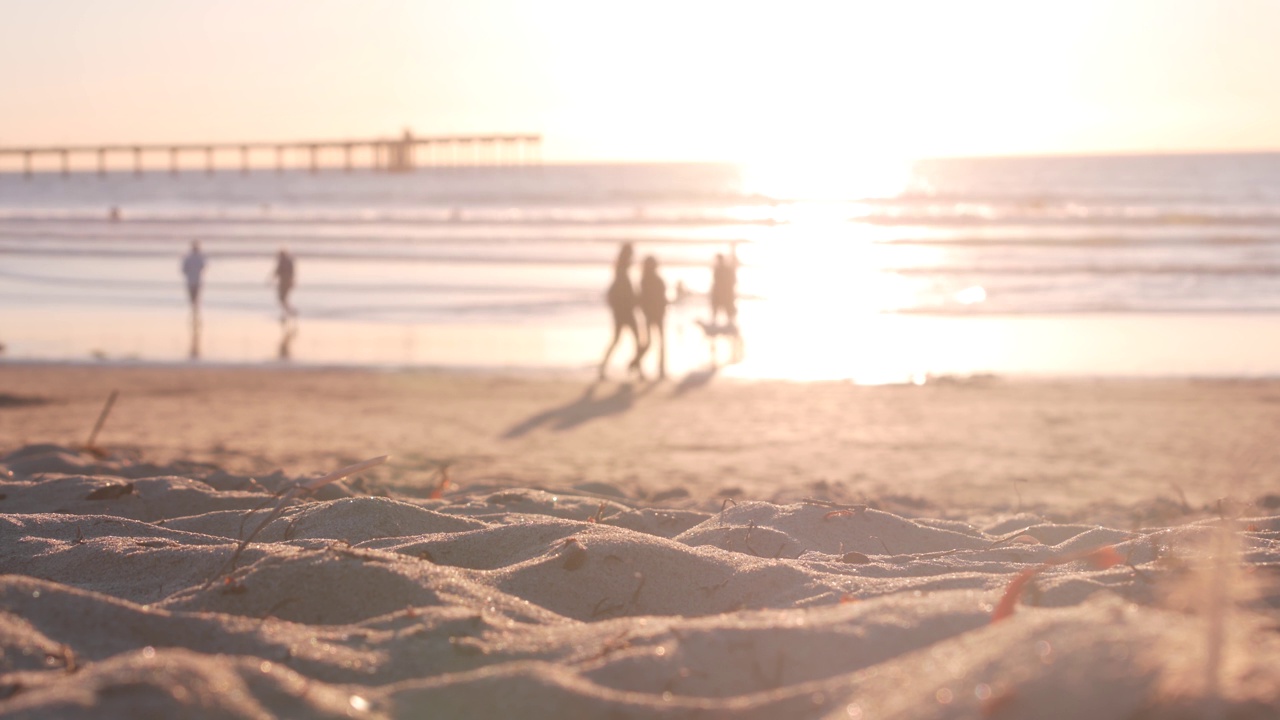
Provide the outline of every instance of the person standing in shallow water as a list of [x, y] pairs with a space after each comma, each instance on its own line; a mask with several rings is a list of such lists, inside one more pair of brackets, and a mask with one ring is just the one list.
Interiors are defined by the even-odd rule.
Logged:
[[297, 313], [289, 302], [289, 295], [294, 286], [295, 278], [295, 264], [294, 260], [288, 251], [282, 248], [277, 255], [277, 260], [273, 275], [276, 282], [278, 299], [282, 309], [282, 321]]
[[712, 318], [711, 324], [716, 325], [721, 311], [723, 311], [728, 326], [736, 326], [736, 285], [737, 259], [736, 252], [734, 257], [728, 261], [722, 254], [716, 254], [710, 297]]
[[665, 282], [658, 273], [658, 264], [655, 257], [647, 256], [644, 261], [640, 286], [639, 304], [645, 320], [646, 330], [645, 350], [654, 345], [655, 333], [659, 343], [659, 378], [666, 378], [665, 358], [665, 314], [668, 302]]
[[630, 328], [636, 346], [636, 354], [629, 367], [638, 372], [643, 380], [643, 373], [640, 369], [640, 360], [645, 348], [641, 341], [635, 314], [636, 306], [636, 297], [630, 280], [629, 273], [634, 253], [633, 245], [628, 242], [621, 246], [614, 268], [614, 277], [606, 296], [613, 318], [613, 332], [612, 339], [599, 366], [599, 376], [602, 380], [606, 378], [608, 362], [620, 338], [623, 328]]
[[199, 301], [202, 284], [202, 275], [206, 266], [206, 259], [201, 250], [199, 240], [191, 242], [190, 252], [184, 257], [182, 264], [182, 271], [186, 279], [186, 283], [193, 316], [199, 316]]

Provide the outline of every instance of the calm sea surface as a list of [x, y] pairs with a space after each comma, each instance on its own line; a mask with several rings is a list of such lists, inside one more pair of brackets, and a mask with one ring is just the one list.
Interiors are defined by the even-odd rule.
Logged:
[[[762, 169], [710, 164], [424, 168], [412, 173], [236, 171], [132, 174], [0, 174], [0, 338], [8, 359], [126, 359], [178, 361], [197, 354], [202, 362], [287, 362], [582, 369], [598, 361], [610, 331], [603, 297], [619, 242], [636, 242], [638, 256], [655, 255], [669, 286], [688, 290], [670, 318], [672, 368], [680, 372], [706, 367], [711, 349], [694, 322], [704, 317], [713, 256], [737, 248], [744, 358], [725, 372], [757, 377], [846, 378], [875, 383], [972, 372], [1107, 375], [1280, 375], [1280, 194], [1280, 154], [927, 160], [899, 167]], [[178, 263], [193, 238], [209, 256], [201, 331], [192, 335]], [[281, 246], [298, 257], [297, 326], [281, 329], [268, 276]]]

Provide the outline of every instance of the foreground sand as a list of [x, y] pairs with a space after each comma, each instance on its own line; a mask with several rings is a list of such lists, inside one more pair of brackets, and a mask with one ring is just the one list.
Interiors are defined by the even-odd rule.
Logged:
[[[1277, 490], [1280, 384], [1268, 382], [1010, 382], [992, 379], [908, 387], [728, 383], [708, 375], [655, 386], [430, 373], [52, 367], [0, 366], [0, 452], [11, 477], [0, 479], [0, 714], [17, 716], [618, 717], [1274, 717], [1280, 710], [1280, 497]], [[265, 519], [281, 488], [356, 460], [386, 453], [392, 462], [288, 505], [236, 556], [237, 544]], [[1030, 580], [1010, 617], [992, 622], [1008, 586], [1023, 571], [1073, 557]], [[98, 440], [105, 458], [79, 449], [110, 389], [121, 395]], [[1113, 547], [1111, 563], [1089, 563], [1085, 552]], [[432, 498], [445, 462], [452, 483]]]

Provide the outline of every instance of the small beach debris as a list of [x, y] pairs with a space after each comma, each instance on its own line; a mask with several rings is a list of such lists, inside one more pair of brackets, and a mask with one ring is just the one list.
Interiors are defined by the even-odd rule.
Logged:
[[604, 615], [613, 614], [620, 610], [624, 609], [623, 603], [610, 603], [608, 597], [602, 597], [593, 608], [590, 617], [596, 619]]
[[118, 389], [113, 389], [107, 399], [84, 446], [84, 450], [88, 451], [96, 457], [101, 458], [106, 456], [106, 451], [96, 446], [95, 442], [98, 435], [111, 411], [119, 393]]
[[438, 485], [428, 494], [428, 499], [441, 499], [445, 491], [449, 487], [451, 480], [449, 474], [450, 465], [448, 463], [440, 464], [439, 470], [440, 478]]
[[566, 570], [571, 571], [575, 571], [581, 568], [586, 563], [586, 552], [579, 546], [574, 546], [566, 555], [562, 567]]
[[576, 537], [568, 537], [557, 542], [552, 548], [563, 548], [567, 550], [565, 554], [562, 566], [565, 570], [572, 571], [579, 569], [585, 564], [587, 557], [586, 551]]
[[1171, 481], [1169, 484], [1174, 490], [1178, 496], [1180, 507], [1184, 514], [1190, 514], [1193, 510], [1187, 500], [1185, 493], [1180, 485]]
[[841, 557], [841, 562], [851, 564], [867, 564], [871, 562], [870, 558], [866, 555], [859, 552], [851, 551], [844, 553]]
[[135, 489], [133, 483], [127, 482], [125, 483], [114, 483], [99, 487], [90, 492], [85, 498], [87, 500], [106, 500], [118, 498], [133, 493]]
[[1086, 561], [1098, 569], [1106, 569], [1125, 562], [1112, 545], [1106, 545], [1084, 553], [1074, 553], [1047, 561], [1035, 567], [1023, 570], [1008, 584], [1000, 601], [992, 614], [992, 623], [997, 622], [1013, 615], [1018, 601], [1026, 587], [1039, 573], [1051, 567], [1082, 560]]
[[248, 589], [244, 583], [238, 581], [234, 581], [228, 576], [224, 581], [223, 586], [220, 592], [225, 595], [237, 595], [246, 593]]
[[312, 493], [329, 484], [386, 462], [390, 456], [384, 455], [347, 466], [323, 476], [298, 482], [282, 492], [276, 505], [237, 547], [228, 560], [205, 584], [206, 589], [215, 577], [221, 576], [229, 565], [234, 570], [234, 565], [243, 551], [258, 533], [271, 522], [279, 517], [289, 502], [304, 495]]
[[64, 644], [59, 647], [58, 653], [47, 653], [45, 659], [47, 666], [54, 667], [60, 663], [67, 674], [75, 673], [79, 668], [77, 657], [74, 651], [70, 646]]

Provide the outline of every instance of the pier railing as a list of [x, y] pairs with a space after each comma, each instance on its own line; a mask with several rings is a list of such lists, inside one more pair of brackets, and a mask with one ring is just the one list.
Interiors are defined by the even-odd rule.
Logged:
[[[277, 142], [242, 142], [0, 147], [0, 171], [8, 170], [12, 158], [19, 157], [22, 173], [29, 178], [37, 171], [36, 162], [43, 157], [52, 157], [57, 161], [52, 169], [66, 175], [72, 173], [72, 157], [96, 158], [96, 172], [104, 176], [111, 168], [109, 160], [122, 154], [132, 159], [129, 166], [136, 175], [149, 169], [145, 161], [159, 155], [168, 157], [167, 169], [176, 175], [182, 168], [183, 156], [202, 155], [205, 172], [237, 167], [244, 174], [255, 168], [282, 171], [288, 167], [304, 167], [314, 173], [324, 169], [352, 170], [357, 167], [389, 172], [407, 172], [421, 166], [524, 165], [540, 162], [541, 136], [534, 134], [415, 136], [407, 130], [401, 136], [390, 138]], [[230, 168], [216, 160], [228, 154], [238, 155], [238, 165]], [[274, 154], [274, 165], [255, 164], [254, 159], [263, 153]]]

